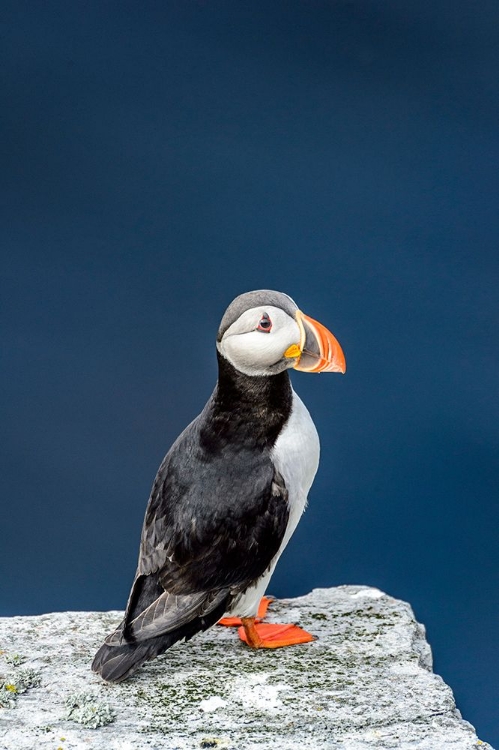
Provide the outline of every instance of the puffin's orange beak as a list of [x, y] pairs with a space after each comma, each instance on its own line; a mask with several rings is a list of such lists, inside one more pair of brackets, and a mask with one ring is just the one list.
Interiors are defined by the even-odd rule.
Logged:
[[337, 372], [346, 373], [346, 360], [340, 344], [330, 331], [323, 325], [298, 310], [295, 315], [300, 331], [301, 336], [299, 345], [293, 345], [286, 350], [284, 356], [299, 358], [293, 369], [312, 373], [321, 372]]

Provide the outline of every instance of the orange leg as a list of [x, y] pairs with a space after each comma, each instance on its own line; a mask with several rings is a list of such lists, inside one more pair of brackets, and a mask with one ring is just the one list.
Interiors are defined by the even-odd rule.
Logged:
[[277, 648], [292, 645], [310, 642], [315, 640], [314, 636], [293, 624], [285, 624], [255, 623], [255, 618], [242, 618], [242, 627], [239, 628], [239, 637], [252, 648]]
[[242, 623], [242, 627], [239, 632], [243, 630], [245, 636], [244, 640], [241, 635], [241, 637], [250, 647], [255, 648], [259, 648], [263, 645], [262, 640], [258, 634], [255, 623], [255, 618], [241, 618]]

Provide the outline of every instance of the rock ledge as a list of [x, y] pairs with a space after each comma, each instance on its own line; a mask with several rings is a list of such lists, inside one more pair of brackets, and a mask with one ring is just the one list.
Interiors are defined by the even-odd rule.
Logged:
[[103, 638], [120, 619], [121, 613], [65, 612], [32, 617], [0, 618], [0, 749], [5, 750], [187, 750], [210, 747], [231, 750], [364, 750], [397, 748], [403, 750], [493, 750], [478, 739], [472, 726], [460, 717], [450, 688], [432, 670], [432, 657], [423, 626], [416, 622], [410, 606], [375, 589], [358, 586], [318, 589], [304, 597], [273, 602], [268, 621], [297, 622], [319, 638], [313, 643], [272, 651], [251, 651], [239, 641], [234, 630], [217, 626], [186, 644], [177, 645], [122, 685], [106, 685], [88, 669], [92, 657]]

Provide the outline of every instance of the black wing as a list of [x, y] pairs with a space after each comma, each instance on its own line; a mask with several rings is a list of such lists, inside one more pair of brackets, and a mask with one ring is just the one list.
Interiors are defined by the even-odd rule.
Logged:
[[267, 570], [282, 542], [289, 515], [286, 490], [282, 477], [276, 472], [268, 452], [227, 444], [214, 451], [207, 451], [199, 439], [201, 414], [181, 435], [163, 461], [153, 486], [143, 527], [137, 573], [130, 596], [124, 621], [118, 630], [105, 641], [110, 645], [143, 641], [174, 630], [196, 618], [202, 618], [247, 588]]

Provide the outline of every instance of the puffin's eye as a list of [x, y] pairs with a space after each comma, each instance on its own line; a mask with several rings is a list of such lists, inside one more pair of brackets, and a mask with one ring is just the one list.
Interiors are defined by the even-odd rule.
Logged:
[[270, 332], [272, 327], [272, 323], [267, 313], [263, 313], [263, 314], [257, 327], [257, 330], [263, 332], [268, 333]]

